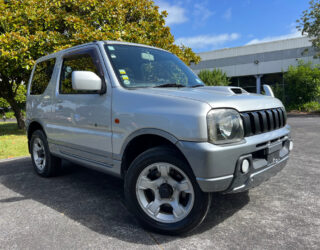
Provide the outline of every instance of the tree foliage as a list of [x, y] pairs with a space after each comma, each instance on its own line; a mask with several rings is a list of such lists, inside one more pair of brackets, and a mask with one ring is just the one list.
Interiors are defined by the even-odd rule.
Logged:
[[304, 61], [299, 61], [299, 66], [289, 66], [288, 71], [284, 75], [284, 79], [287, 86], [286, 90], [287, 102], [289, 109], [298, 109], [304, 104], [312, 101], [316, 101], [320, 96], [320, 70], [318, 66], [313, 67], [311, 62], [307, 63], [303, 62]]
[[285, 93], [285, 86], [283, 85], [278, 84], [280, 83], [276, 83], [270, 87], [272, 88], [272, 89], [274, 93], [274, 96], [279, 99], [280, 99], [282, 103], [286, 106], [287, 106], [286, 98]]
[[170, 32], [170, 28], [165, 25], [166, 11], [159, 13], [159, 8], [150, 0], [64, 0], [0, 0], [0, 97], [5, 98], [13, 109], [19, 122], [21, 113], [16, 102], [15, 97], [21, 83], [27, 83], [32, 68], [36, 59], [44, 55], [83, 43], [98, 40], [114, 40], [140, 43], [159, 47], [170, 51], [178, 56], [186, 63], [199, 62], [200, 58], [188, 47], [174, 45], [174, 38]]
[[[320, 0], [311, 0], [309, 3], [309, 9], [303, 11], [301, 18], [297, 20], [298, 24], [297, 28], [304, 34], [306, 33], [311, 40], [314, 47], [320, 49]], [[318, 54], [320, 55], [320, 51]]]
[[212, 86], [226, 86], [230, 84], [229, 78], [227, 76], [225, 72], [224, 72], [220, 69], [213, 69], [212, 71], [208, 70], [201, 70], [198, 75], [201, 80], [207, 85]]
[[[15, 97], [16, 102], [17, 102], [21, 109], [22, 108], [23, 108], [25, 104], [26, 100], [26, 86], [24, 85], [20, 85], [17, 91], [17, 93]], [[9, 108], [10, 106], [10, 104], [4, 98], [0, 98], [0, 108]], [[15, 88], [16, 88], [16, 86], [12, 86]]]
[[9, 108], [10, 105], [9, 104], [4, 98], [0, 98], [0, 109], [3, 108]]

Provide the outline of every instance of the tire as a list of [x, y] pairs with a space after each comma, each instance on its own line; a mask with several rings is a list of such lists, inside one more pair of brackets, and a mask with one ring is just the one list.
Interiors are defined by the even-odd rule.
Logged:
[[52, 155], [49, 150], [48, 143], [45, 135], [43, 131], [41, 130], [36, 130], [32, 135], [30, 142], [30, 149], [32, 161], [35, 172], [39, 175], [43, 177], [49, 177], [57, 175], [61, 167], [61, 159]]
[[183, 234], [196, 228], [205, 218], [208, 212], [211, 201], [211, 194], [202, 192], [189, 165], [176, 149], [168, 147], [160, 146], [148, 150], [139, 155], [131, 164], [125, 177], [125, 197], [128, 208], [136, 217], [143, 227], [159, 233], [172, 235]]

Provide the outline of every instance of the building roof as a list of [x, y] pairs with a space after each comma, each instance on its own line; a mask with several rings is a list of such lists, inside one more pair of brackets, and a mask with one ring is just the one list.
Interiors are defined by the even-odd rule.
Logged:
[[230, 77], [244, 76], [285, 72], [290, 65], [298, 65], [299, 60], [308, 61], [318, 64], [320, 60], [313, 57], [317, 52], [315, 48], [313, 48], [309, 38], [305, 36], [303, 37], [280, 40], [254, 44], [238, 47], [221, 49], [207, 52], [197, 53], [201, 58], [200, 64], [191, 64], [191, 68], [197, 73], [203, 69], [207, 69], [211, 70], [215, 68], [219, 68], [223, 71]]
[[289, 39], [273, 41], [254, 44], [237, 47], [230, 48], [226, 48], [212, 51], [198, 53], [202, 60], [208, 60], [220, 58], [233, 57], [237, 56], [254, 54], [267, 52], [280, 50], [284, 50], [298, 48], [309, 47], [312, 45], [309, 38], [305, 36], [302, 37], [292, 38]]

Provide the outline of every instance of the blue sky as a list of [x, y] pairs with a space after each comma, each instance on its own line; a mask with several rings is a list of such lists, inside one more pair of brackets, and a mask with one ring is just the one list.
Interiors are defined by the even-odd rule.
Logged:
[[222, 48], [240, 46], [249, 44], [302, 36], [296, 29], [296, 20], [300, 17], [303, 10], [307, 9], [309, 0], [193, 0], [155, 0], [156, 4], [160, 6], [160, 10], [165, 10], [169, 13], [166, 22], [175, 38], [177, 44], [183, 44], [189, 46], [196, 52], [208, 51]]

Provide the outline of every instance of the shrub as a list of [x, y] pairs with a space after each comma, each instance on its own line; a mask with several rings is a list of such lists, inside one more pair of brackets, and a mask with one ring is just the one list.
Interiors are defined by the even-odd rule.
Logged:
[[284, 87], [277, 83], [273, 86], [271, 86], [274, 93], [275, 97], [281, 100], [283, 104], [286, 104], [285, 95]]
[[320, 112], [320, 103], [316, 101], [314, 101], [306, 103], [301, 106], [300, 111], [309, 112], [318, 112], [316, 111]]
[[212, 71], [208, 70], [201, 70], [198, 75], [199, 77], [206, 85], [211, 86], [226, 86], [230, 84], [229, 78], [227, 76], [225, 72], [224, 72], [220, 69], [213, 69]]
[[300, 60], [298, 66], [289, 66], [288, 71], [284, 75], [284, 79], [287, 85], [286, 92], [286, 96], [287, 96], [286, 100], [287, 106], [295, 109], [299, 109], [303, 104], [307, 103], [312, 102], [318, 99], [320, 95], [320, 69], [316, 67], [313, 67], [311, 62], [306, 63]]
[[8, 112], [6, 112], [5, 115], [7, 119], [11, 119], [14, 118], [14, 112], [10, 111]]

